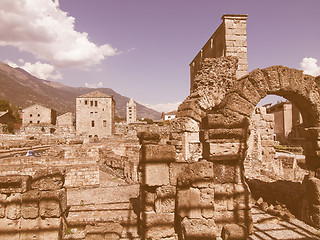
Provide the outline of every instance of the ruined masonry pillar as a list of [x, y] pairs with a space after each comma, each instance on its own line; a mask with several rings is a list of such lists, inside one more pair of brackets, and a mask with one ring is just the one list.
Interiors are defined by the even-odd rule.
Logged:
[[40, 173], [35, 176], [0, 176], [0, 239], [44, 239], [61, 240], [65, 226], [64, 217], [67, 206], [66, 195], [66, 191], [63, 187], [64, 179], [64, 173], [58, 172], [52, 172], [48, 172]]
[[203, 129], [201, 132], [201, 141], [203, 145], [203, 158], [213, 163], [214, 202], [214, 220], [220, 232], [226, 224], [235, 224], [245, 226], [250, 234], [252, 230], [252, 220], [249, 201], [250, 193], [249, 189], [245, 182], [244, 178], [243, 161], [245, 156], [247, 135], [248, 120], [244, 118], [242, 120], [224, 117], [222, 114], [208, 114], [203, 120]]
[[140, 218], [139, 233], [142, 239], [168, 239], [173, 240], [177, 239], [174, 227], [175, 213], [175, 202], [176, 190], [175, 186], [170, 185], [169, 166], [171, 162], [175, 161], [175, 147], [172, 145], [159, 145], [160, 138], [158, 134], [150, 132], [143, 132], [138, 134], [142, 146], [140, 150], [140, 161], [139, 165], [140, 177]]

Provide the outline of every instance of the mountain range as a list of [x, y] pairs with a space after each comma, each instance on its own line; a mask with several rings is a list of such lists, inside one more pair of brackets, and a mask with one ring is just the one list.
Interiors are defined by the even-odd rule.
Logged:
[[[75, 103], [76, 97], [93, 91], [99, 91], [113, 97], [116, 103], [116, 116], [124, 118], [126, 113], [126, 105], [130, 98], [123, 96], [109, 88], [97, 88], [95, 89], [83, 87], [71, 87], [58, 82], [56, 82], [40, 79], [32, 75], [20, 68], [13, 68], [6, 64], [0, 62], [0, 99], [8, 100], [12, 104], [23, 108], [37, 103], [52, 109], [54, 109], [60, 114], [71, 112], [75, 113]], [[160, 119], [161, 113], [137, 103], [137, 117], [140, 118]]]

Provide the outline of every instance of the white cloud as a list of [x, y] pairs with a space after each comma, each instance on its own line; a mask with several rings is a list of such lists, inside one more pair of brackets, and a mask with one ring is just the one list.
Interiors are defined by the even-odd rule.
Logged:
[[1, 7], [0, 10], [0, 46], [13, 46], [20, 49], [18, 50], [30, 52], [38, 58], [46, 61], [57, 67], [82, 67], [86, 68], [91, 67], [101, 62], [108, 56], [112, 56], [118, 53], [116, 49], [107, 44], [99, 46], [89, 41], [88, 34], [84, 32], [80, 33], [75, 30], [75, 19], [66, 13], [59, 9], [59, 1], [45, 0], [0, 0]]
[[309, 58], [305, 57], [307, 58], [303, 58], [302, 62], [300, 64], [301, 69], [303, 70], [305, 74], [310, 74], [308, 75], [316, 76], [320, 75], [320, 66], [317, 65], [317, 59], [313, 58]]
[[18, 65], [15, 63], [11, 61], [7, 60], [5, 62], [10, 66], [15, 68], [18, 67], [25, 70], [26, 71], [32, 75], [38, 78], [47, 80], [50, 79], [55, 80], [62, 79], [62, 76], [59, 71], [57, 71], [53, 65], [48, 64], [39, 62], [39, 61], [33, 64], [29, 62], [24, 62], [24, 60], [23, 59], [19, 59], [19, 62], [25, 64], [23, 65]]
[[179, 105], [181, 104], [181, 102], [178, 102], [174, 103], [168, 103], [152, 104], [148, 104], [140, 103], [143, 105], [149, 108], [151, 108], [159, 112], [164, 112], [166, 113], [172, 111], [177, 110]]
[[101, 81], [98, 83], [94, 83], [90, 84], [86, 82], [85, 85], [85, 87], [90, 88], [102, 88], [103, 87], [103, 83]]

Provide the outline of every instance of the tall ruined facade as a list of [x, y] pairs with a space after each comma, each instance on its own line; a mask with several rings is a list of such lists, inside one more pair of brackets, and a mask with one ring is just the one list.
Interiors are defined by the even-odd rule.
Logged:
[[295, 103], [302, 112], [306, 129], [306, 145], [305, 152], [307, 165], [310, 170], [309, 178], [305, 182], [307, 188], [302, 211], [307, 222], [320, 228], [320, 215], [318, 198], [315, 193], [320, 191], [318, 175], [320, 164], [320, 94], [314, 76], [304, 75], [301, 71], [281, 66], [274, 66], [263, 69], [256, 69], [247, 75], [246, 15], [223, 15], [223, 22], [191, 63], [191, 93], [179, 107], [177, 117], [171, 123], [170, 141], [165, 144], [160, 144], [159, 135], [148, 132], [139, 135], [142, 146], [140, 154], [140, 202], [141, 206], [140, 221], [140, 232], [142, 239], [177, 239], [181, 240], [194, 239], [214, 239], [220, 236], [224, 239], [245, 239], [253, 231], [251, 211], [250, 190], [245, 181], [244, 168], [244, 161], [247, 155], [250, 119], [258, 102], [269, 94], [279, 95]]

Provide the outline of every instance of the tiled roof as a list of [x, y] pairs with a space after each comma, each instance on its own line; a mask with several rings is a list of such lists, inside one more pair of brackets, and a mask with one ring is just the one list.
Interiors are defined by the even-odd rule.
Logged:
[[79, 96], [76, 98], [110, 98], [110, 96], [101, 92], [97, 91], [93, 91], [95, 92], [90, 92], [90, 93]]

